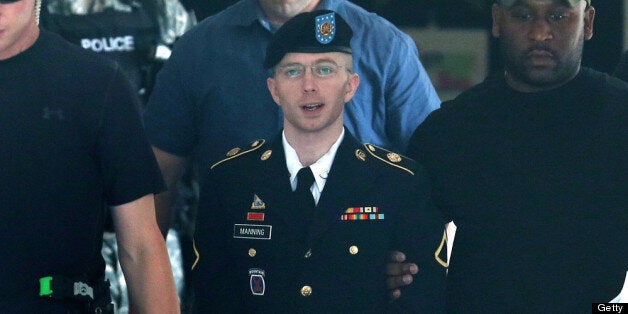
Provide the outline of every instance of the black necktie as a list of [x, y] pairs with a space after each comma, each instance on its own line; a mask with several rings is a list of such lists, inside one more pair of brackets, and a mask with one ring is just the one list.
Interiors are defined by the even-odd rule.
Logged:
[[309, 211], [313, 210], [315, 206], [314, 198], [310, 190], [310, 188], [314, 182], [314, 177], [310, 167], [301, 168], [297, 174], [297, 187], [295, 191], [296, 196], [298, 199], [299, 204], [306, 208], [310, 209], [307, 214], [310, 215]]

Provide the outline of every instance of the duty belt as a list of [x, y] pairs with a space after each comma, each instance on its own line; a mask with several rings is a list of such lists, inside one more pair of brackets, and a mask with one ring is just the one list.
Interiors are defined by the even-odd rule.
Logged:
[[88, 313], [113, 313], [113, 306], [111, 303], [109, 287], [109, 282], [105, 280], [100, 280], [94, 285], [89, 283], [89, 281], [84, 279], [72, 279], [58, 274], [53, 276], [46, 276], [39, 279], [39, 296], [62, 300], [74, 300], [85, 304]]

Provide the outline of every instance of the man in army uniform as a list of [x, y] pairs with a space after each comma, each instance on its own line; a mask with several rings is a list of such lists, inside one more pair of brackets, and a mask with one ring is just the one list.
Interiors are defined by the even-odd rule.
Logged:
[[[267, 83], [272, 96], [284, 113], [284, 129], [272, 141], [257, 140], [245, 149], [234, 149], [204, 173], [195, 239], [198, 256], [192, 272], [196, 297], [196, 309], [199, 313], [216, 312], [340, 312], [381, 313], [388, 310], [396, 312], [442, 312], [445, 264], [438, 256], [443, 249], [442, 239], [444, 222], [429, 198], [426, 177], [412, 160], [370, 144], [361, 144], [343, 126], [343, 106], [352, 98], [359, 84], [359, 76], [352, 72], [351, 29], [341, 17], [333, 11], [320, 10], [298, 15], [283, 26], [274, 36], [267, 50], [265, 66], [273, 71]], [[421, 267], [420, 280], [415, 280], [397, 301], [388, 302], [384, 268], [391, 250], [401, 250]]]

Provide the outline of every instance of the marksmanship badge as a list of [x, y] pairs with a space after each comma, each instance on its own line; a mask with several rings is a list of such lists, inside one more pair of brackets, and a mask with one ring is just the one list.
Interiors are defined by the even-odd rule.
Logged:
[[335, 13], [327, 13], [329, 14], [320, 15], [315, 18], [316, 21], [315, 26], [316, 27], [315, 32], [316, 37], [319, 43], [323, 44], [327, 44], [331, 42], [334, 38], [336, 29], [335, 20]]

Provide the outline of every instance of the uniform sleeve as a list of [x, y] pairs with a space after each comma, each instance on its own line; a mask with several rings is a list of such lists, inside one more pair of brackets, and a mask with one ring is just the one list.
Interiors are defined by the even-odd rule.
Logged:
[[148, 194], [156, 194], [164, 190], [164, 183], [154, 155], [146, 138], [139, 113], [139, 100], [126, 78], [119, 69], [114, 74], [107, 90], [106, 99], [102, 108], [101, 120], [99, 121], [98, 136], [95, 158], [99, 160], [105, 182], [105, 190], [108, 206], [114, 206], [130, 202]]
[[[430, 114], [426, 119], [415, 131], [412, 136], [408, 146], [407, 156], [418, 162], [425, 170], [425, 176], [430, 177], [430, 194], [433, 201], [435, 199], [439, 210], [444, 216], [447, 221], [453, 220], [453, 214], [450, 209], [442, 207], [439, 201], [441, 196], [448, 193], [447, 191], [433, 190], [437, 179], [433, 175], [438, 172], [439, 167], [442, 163], [442, 156], [448, 156], [446, 149], [441, 144], [446, 134], [442, 133], [443, 127], [439, 117], [441, 114], [442, 108]], [[452, 128], [447, 126], [443, 128], [448, 130]]]
[[219, 185], [214, 183], [222, 181], [212, 176], [212, 172], [207, 171], [201, 178], [201, 192], [194, 236], [194, 243], [197, 253], [196, 260], [190, 273], [193, 285], [195, 301], [194, 303], [195, 313], [239, 313], [238, 306], [241, 300], [232, 279], [233, 274], [225, 270], [231, 269], [234, 260], [228, 254], [233, 239], [227, 236], [233, 234], [233, 225], [228, 225], [227, 214], [222, 209], [227, 208], [220, 200], [221, 191]]
[[429, 195], [429, 180], [421, 169], [417, 167], [413, 182], [415, 188], [405, 189], [409, 192], [405, 196], [410, 206], [405, 208], [398, 223], [399, 227], [395, 236], [397, 243], [402, 246], [397, 249], [405, 253], [408, 261], [416, 263], [419, 267], [419, 273], [415, 275], [413, 283], [402, 289], [402, 294], [400, 298], [390, 304], [389, 312], [396, 313], [443, 313], [445, 306], [444, 294], [445, 286], [446, 264], [440, 262], [436, 257], [440, 248], [446, 250], [446, 243], [441, 245], [445, 225], [445, 221], [434, 205]]
[[386, 85], [385, 91], [386, 113], [386, 131], [389, 139], [399, 141], [394, 143], [394, 147], [398, 147], [403, 151], [405, 151], [413, 131], [423, 122], [430, 112], [438, 108], [440, 104], [440, 100], [425, 69], [420, 61], [415, 42], [407, 35], [401, 34], [399, 38], [387, 53], [390, 53], [389, 59], [390, 69], [385, 72], [387, 76], [383, 79]]

